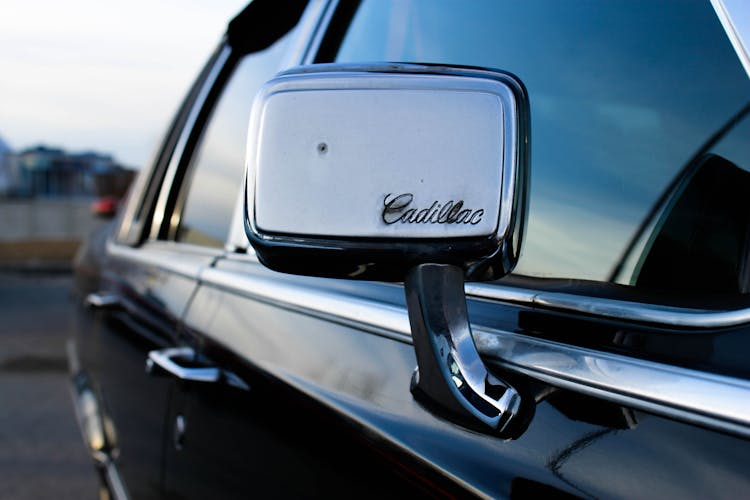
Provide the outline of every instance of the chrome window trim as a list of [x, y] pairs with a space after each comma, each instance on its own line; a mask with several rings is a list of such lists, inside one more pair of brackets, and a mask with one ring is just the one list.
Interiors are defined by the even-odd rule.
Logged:
[[546, 309], [585, 314], [600, 318], [620, 320], [631, 322], [655, 324], [659, 326], [701, 329], [732, 327], [750, 323], [750, 307], [730, 310], [713, 310], [685, 308], [596, 297], [556, 292], [549, 292], [498, 285], [492, 285], [477, 283], [466, 283], [466, 293], [472, 297], [526, 305]]
[[[544, 309], [583, 314], [598, 318], [618, 320], [629, 322], [650, 324], [655, 326], [685, 328], [680, 334], [701, 333], [701, 330], [733, 327], [750, 324], [750, 308], [742, 308], [730, 310], [712, 310], [675, 307], [637, 302], [633, 302], [582, 295], [554, 292], [541, 292], [537, 290], [492, 284], [474, 283], [466, 283], [465, 290], [468, 297], [515, 304]], [[247, 254], [232, 255], [233, 259], [254, 263], [259, 262], [250, 246]]]
[[299, 22], [295, 28], [297, 31], [296, 40], [290, 46], [285, 58], [282, 61], [281, 67], [290, 67], [296, 65], [303, 64], [309, 53], [316, 35], [320, 29], [321, 23], [331, 0], [310, 0], [308, 4], [303, 12]]
[[115, 233], [120, 241], [127, 241], [133, 230], [135, 217], [138, 211], [144, 203], [149, 183], [157, 169], [157, 163], [161, 150], [159, 147], [142, 169], [138, 171], [129, 191], [123, 199], [122, 207], [118, 215], [119, 219]]
[[219, 75], [231, 55], [231, 48], [224, 42], [224, 46], [207, 76], [189, 112], [176, 143], [161, 185], [154, 211], [149, 239], [156, 240], [163, 223], [169, 195], [179, 166], [182, 161], [184, 150], [200, 113], [204, 106], [209, 93], [214, 86]]
[[745, 0], [711, 0], [712, 5], [740, 61], [749, 77], [750, 77], [750, 4]]
[[302, 57], [301, 64], [306, 65], [313, 64], [319, 50], [321, 44], [339, 4], [339, 0], [325, 0], [325, 6], [321, 9], [320, 14], [316, 28]]
[[[718, 375], [576, 347], [499, 330], [473, 325], [474, 336], [479, 352], [496, 364], [543, 381], [551, 385], [606, 399], [614, 403], [744, 436], [750, 438], [750, 381], [726, 376]], [[220, 289], [289, 310], [340, 323], [406, 343], [411, 343], [409, 320], [404, 308], [314, 287], [246, 274], [240, 274], [210, 267], [201, 273], [200, 284]]]
[[[213, 262], [224, 254], [223, 249], [164, 241], [148, 241], [138, 248], [132, 248], [109, 240], [106, 247], [107, 255], [113, 257], [166, 271], [185, 278], [197, 280], [201, 272]], [[196, 259], [185, 259], [185, 253], [193, 255]], [[204, 261], [198, 261], [201, 257], [205, 257]]]

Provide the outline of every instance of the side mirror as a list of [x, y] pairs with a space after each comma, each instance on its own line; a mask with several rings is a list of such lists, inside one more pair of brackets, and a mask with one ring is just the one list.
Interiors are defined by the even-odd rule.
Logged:
[[266, 84], [255, 100], [248, 133], [245, 217], [246, 232], [261, 262], [272, 269], [289, 273], [346, 278], [404, 281], [419, 369], [413, 380], [413, 389], [465, 417], [467, 413], [496, 430], [502, 430], [518, 409], [518, 396], [512, 388], [491, 376], [485, 369], [470, 373], [467, 367], [483, 366], [474, 346], [466, 314], [463, 280], [493, 280], [509, 273], [517, 262], [525, 221], [528, 136], [528, 104], [524, 88], [512, 74], [474, 69], [400, 64], [366, 66], [317, 65], [285, 72]]
[[511, 75], [487, 71], [411, 65], [387, 65], [363, 67], [323, 65], [286, 72], [268, 83], [256, 98], [248, 139], [246, 206], [246, 231], [262, 263], [273, 269], [298, 274], [401, 281], [408, 270], [419, 263], [434, 262], [461, 266], [470, 280], [497, 279], [510, 272], [517, 260], [524, 220], [525, 202], [527, 133], [526, 98], [521, 84]]

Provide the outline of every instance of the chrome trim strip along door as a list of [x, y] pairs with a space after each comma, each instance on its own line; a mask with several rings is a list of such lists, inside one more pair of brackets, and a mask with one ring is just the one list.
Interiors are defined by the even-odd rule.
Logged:
[[[630, 407], [707, 426], [750, 438], [750, 381], [731, 377], [706, 374], [702, 372], [585, 349], [498, 330], [472, 325], [479, 353], [500, 365], [556, 386], [601, 398]], [[295, 285], [257, 276], [241, 275], [212, 268], [201, 273], [202, 284], [227, 290], [269, 304], [351, 326], [411, 344], [409, 321], [405, 309], [387, 304], [303, 285]]]
[[351, 326], [406, 343], [411, 344], [411, 330], [406, 310], [400, 307], [362, 299], [357, 299], [341, 293], [326, 291], [313, 287], [302, 285], [292, 285], [272, 279], [236, 274], [214, 268], [203, 270], [199, 284], [212, 286], [240, 294], [264, 303], [305, 314], [310, 314], [320, 318]]
[[[95, 463], [103, 469], [107, 487], [114, 500], [128, 500], [129, 496], [116, 464], [111, 455], [110, 450], [103, 451], [97, 446], [104, 446], [104, 437], [98, 437], [104, 434], [104, 423], [101, 418], [101, 411], [98, 406], [97, 400], [90, 387], [82, 387], [74, 382], [76, 377], [81, 373], [81, 364], [74, 339], [69, 339], [66, 344], [66, 351], [70, 380], [69, 385], [76, 421], [86, 447]], [[94, 443], [92, 438], [100, 438], [100, 443]]]
[[197, 279], [200, 273], [207, 265], [185, 257], [185, 253], [192, 250], [193, 255], [197, 258], [215, 259], [221, 256], [223, 252], [219, 249], [162, 241], [154, 241], [148, 242], [138, 249], [129, 247], [111, 241], [107, 242], [107, 253], [112, 256], [134, 262], [147, 265], [173, 273], [184, 278]]
[[601, 318], [606, 318], [671, 327], [682, 327], [700, 329], [730, 327], [750, 323], [750, 307], [731, 310], [709, 310], [674, 307], [563, 293], [538, 291], [513, 287], [475, 283], [466, 283], [466, 292], [469, 296], [480, 298], [527, 305], [544, 309], [567, 311], [585, 314]]
[[475, 339], [479, 351], [493, 357], [499, 365], [559, 387], [585, 393], [621, 404], [736, 433], [745, 436], [750, 436], [750, 381], [723, 376], [610, 354], [509, 333], [476, 328]]
[[746, 0], [711, 0], [712, 5], [745, 70], [750, 78], [750, 3]]

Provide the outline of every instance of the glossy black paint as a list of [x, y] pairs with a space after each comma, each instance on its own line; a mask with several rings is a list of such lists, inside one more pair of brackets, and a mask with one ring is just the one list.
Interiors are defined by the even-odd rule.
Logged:
[[[104, 310], [80, 309], [75, 345], [81, 366], [73, 381], [95, 392], [108, 435], [106, 449], [133, 498], [226, 498], [256, 496], [374, 497], [401, 496], [463, 497], [473, 495], [500, 497], [745, 497], [750, 489], [748, 440], [564, 390], [503, 369], [495, 359], [484, 359], [492, 373], [510, 382], [530, 404], [526, 416], [508, 440], [449, 420], [443, 409], [414, 399], [408, 388], [416, 359], [410, 337], [300, 310], [259, 298], [252, 290], [230, 290], [200, 278], [212, 266], [240, 276], [262, 276], [279, 283], [337, 293], [404, 308], [404, 287], [396, 284], [314, 278], [273, 273], [245, 256], [227, 252], [204, 252], [183, 244], [144, 240], [163, 173], [158, 167], [131, 220], [121, 221], [121, 241], [136, 247], [105, 245], [115, 229], [99, 231], [82, 250], [77, 265], [76, 299], [82, 301], [88, 293], [102, 291], [119, 294], [122, 307]], [[677, 329], [577, 315], [469, 297], [468, 314], [474, 324], [618, 354], [742, 378], [750, 377], [745, 354], [750, 346], [748, 326], [709, 330]], [[496, 284], [644, 302], [714, 309], [747, 306], [747, 295], [670, 292], [590, 281], [509, 276]], [[234, 372], [249, 386], [249, 391], [225, 383], [195, 383], [144, 373], [148, 350], [190, 345], [203, 360]], [[333, 19], [340, 24], [328, 33], [342, 37], [358, 3], [343, 3]], [[163, 167], [186, 120], [177, 118], [158, 163]], [[325, 42], [318, 60], [334, 60], [339, 42]], [[722, 137], [708, 152], [742, 163], [721, 149]], [[741, 122], [727, 137], [740, 138], [740, 151], [746, 150]], [[543, 159], [552, 157], [546, 141], [534, 142]], [[309, 274], [314, 262], [304, 261], [291, 271]], [[175, 442], [177, 417], [184, 419], [185, 430]], [[200, 137], [201, 119], [190, 134]], [[551, 163], [536, 172], [549, 175]]]
[[[206, 334], [214, 357], [229, 352], [241, 360], [237, 365], [252, 364], [260, 373], [294, 389], [272, 393], [280, 403], [295, 392], [301, 407], [317, 407], [349, 422], [405, 467], [421, 469], [430, 481], [443, 474], [457, 487], [492, 496], [512, 496], [529, 488], [541, 492], [553, 490], [579, 496], [671, 497], [710, 495], [718, 485], [712, 478], [722, 476], [721, 491], [738, 494], [750, 487], [742, 464], [750, 457], [746, 440], [713, 432], [540, 384], [493, 367], [493, 372], [515, 382], [523, 392], [539, 400], [533, 417], [518, 439], [507, 441], [448, 422], [441, 413], [420, 405], [409, 392], [409, 380], [416, 362], [411, 344], [284, 309], [208, 285], [201, 285], [185, 321]], [[217, 267], [239, 273], [273, 274], [253, 263], [221, 261]], [[397, 286], [371, 284], [381, 294], [384, 288], [403, 293]], [[316, 280], [319, 287], [339, 286], [335, 280]], [[207, 399], [195, 398], [193, 404], [202, 404], [205, 412], [211, 407]], [[329, 436], [334, 447], [335, 433]]]
[[[80, 329], [77, 341], [83, 361], [114, 424], [119, 466], [133, 497], [201, 498], [207, 496], [246, 497], [250, 490], [274, 496], [382, 496], [394, 491], [412, 491], [415, 496], [463, 496], [467, 494], [520, 497], [544, 494], [586, 496], [713, 496], [721, 476], [721, 492], [738, 497], [750, 488], [744, 465], [750, 456], [747, 440], [666, 419], [539, 383], [492, 366], [494, 373], [512, 382], [526, 398], [539, 403], [517, 439], [508, 441], [449, 422], [442, 410], [419, 404], [409, 392], [409, 380], [417, 361], [408, 342], [288, 310], [206, 284], [198, 286], [180, 331], [181, 342], [189, 342], [211, 361], [238, 374], [252, 388], [247, 392], [222, 384], [187, 383], [144, 375], [143, 366], [147, 350], [170, 344], [145, 334], [122, 316], [101, 322], [103, 313], [82, 312], [98, 326]], [[526, 307], [469, 299], [469, 315], [474, 322], [528, 334], [534, 334], [578, 344], [613, 350], [617, 331], [610, 322], [535, 311]], [[404, 305], [403, 288], [398, 285], [311, 278], [282, 275], [231, 257], [220, 260], [215, 266], [235, 273], [268, 276], [283, 282], [319, 287], [395, 305]], [[631, 334], [644, 340], [637, 348], [652, 357], [660, 334], [672, 357], [703, 356], [706, 348], [691, 350], [669, 341], [680, 333], [630, 325]], [[148, 279], [133, 280], [128, 288], [120, 278], [112, 278], [149, 312], [151, 325], [175, 324], [175, 315], [154, 316], [159, 301], [151, 302], [133, 291]], [[175, 449], [173, 434], [176, 415], [185, 416], [187, 428], [182, 449]], [[118, 272], [126, 276], [148, 275], [141, 264], [120, 262]], [[184, 297], [192, 280], [162, 274], [159, 280], [185, 283]], [[158, 449], [165, 453], [162, 484], [153, 476], [159, 468]], [[722, 333], [697, 334], [719, 345]], [[635, 346], [621, 346], [619, 352], [637, 353]]]
[[81, 261], [78, 266], [100, 275], [78, 290], [77, 297], [82, 301], [88, 293], [105, 292], [113, 293], [120, 297], [120, 305], [103, 309], [80, 307], [75, 345], [83, 370], [75, 376], [89, 380], [103, 414], [101, 423], [108, 431], [109, 442], [106, 451], [115, 462], [132, 498], [160, 498], [161, 492], [162, 442], [170, 379], [150, 376], [145, 371], [145, 360], [149, 351], [174, 345], [177, 337], [177, 322], [195, 284], [190, 280], [159, 269], [146, 267], [110, 256], [98, 255], [106, 266], [98, 269], [89, 262]]
[[[438, 476], [405, 467], [402, 461], [388, 453], [347, 418], [309, 398], [305, 393], [282, 382], [251, 364], [250, 360], [238, 358], [231, 349], [211, 341], [206, 341], [203, 352], [222, 367], [231, 369], [251, 386], [249, 392], [226, 385], [178, 382], [171, 398], [165, 452], [165, 498], [245, 498], [249, 496], [295, 498], [303, 497], [332, 498], [382, 498], [396, 491], [412, 497], [455, 496], [462, 491]], [[173, 440], [177, 416], [183, 417], [186, 427], [184, 439], [178, 444]]]

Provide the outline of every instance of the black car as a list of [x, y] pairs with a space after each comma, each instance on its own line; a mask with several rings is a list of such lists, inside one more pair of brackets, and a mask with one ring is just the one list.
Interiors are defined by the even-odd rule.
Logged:
[[89, 239], [76, 258], [77, 331], [69, 349], [75, 404], [83, 434], [103, 479], [103, 493], [118, 498], [353, 497], [743, 497], [750, 494], [750, 296], [750, 43], [747, 7], [736, 1], [603, 2], [396, 0], [254, 1], [235, 19], [180, 107], [152, 163], [142, 171], [117, 219]]

